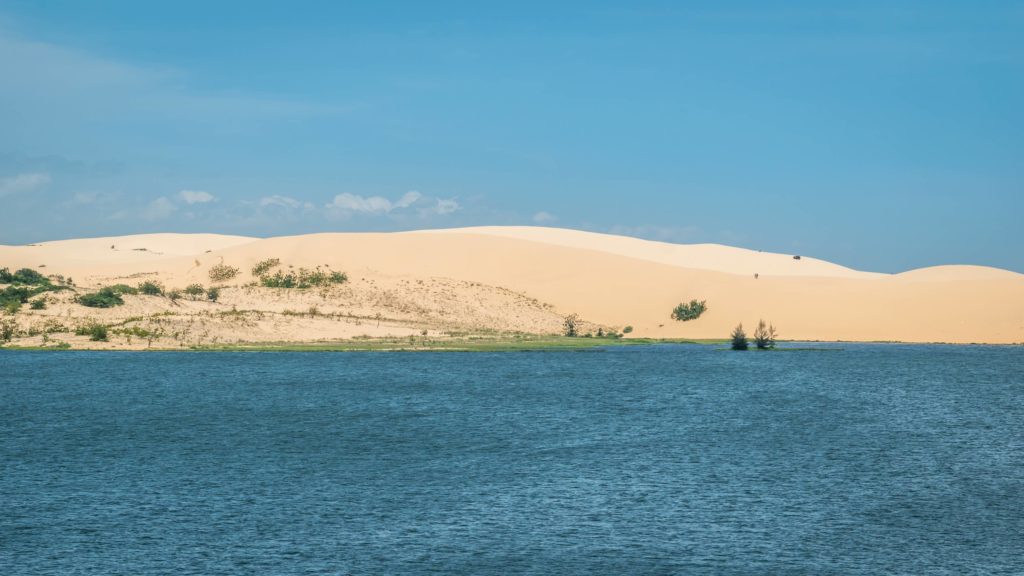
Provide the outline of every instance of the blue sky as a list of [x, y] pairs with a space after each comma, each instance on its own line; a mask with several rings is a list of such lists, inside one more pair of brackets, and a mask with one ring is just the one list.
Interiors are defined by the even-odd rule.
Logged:
[[822, 2], [244, 2], [0, 1], [0, 243], [158, 231], [204, 231], [265, 236], [323, 231], [395, 230], [473, 225], [544, 224], [681, 242], [712, 242], [815, 256], [868, 270], [893, 271], [943, 263], [977, 263], [1024, 271], [1024, 2], [861, 2], [844, 7]]

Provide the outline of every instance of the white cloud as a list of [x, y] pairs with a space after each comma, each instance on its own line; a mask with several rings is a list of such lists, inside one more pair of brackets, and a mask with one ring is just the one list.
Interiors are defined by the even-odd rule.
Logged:
[[308, 209], [312, 209], [313, 205], [308, 202], [304, 202], [287, 196], [279, 195], [271, 195], [273, 196], [264, 197], [259, 200], [259, 206], [262, 207], [274, 206], [292, 209], [297, 209], [301, 208]]
[[4, 178], [0, 178], [0, 197], [8, 195], [31, 191], [46, 185], [51, 182], [51, 178], [49, 174], [43, 173], [24, 173], [12, 177]]
[[190, 205], [202, 203], [207, 203], [212, 201], [216, 198], [211, 194], [205, 191], [181, 190], [179, 196], [186, 204]]
[[553, 215], [545, 211], [540, 211], [532, 216], [532, 221], [538, 224], [542, 224], [554, 222], [557, 218]]
[[437, 199], [433, 212], [439, 215], [449, 214], [460, 209], [461, 207], [455, 199]]
[[410, 206], [415, 203], [422, 198], [422, 194], [417, 191], [410, 191], [405, 194], [394, 204], [394, 208], [405, 208]]
[[159, 197], [148, 204], [140, 213], [140, 217], [146, 220], [159, 220], [167, 218], [178, 209], [167, 197]]
[[[345, 214], [359, 213], [364, 214], [387, 214], [409, 208], [423, 199], [423, 195], [417, 191], [409, 191], [402, 195], [399, 199], [394, 201], [381, 196], [364, 196], [348, 193], [343, 193], [335, 196], [331, 202], [325, 205], [327, 209]], [[442, 202], [449, 202], [439, 200], [437, 209], [439, 214], [448, 213], [440, 211]], [[446, 203], [444, 208], [451, 208]]]

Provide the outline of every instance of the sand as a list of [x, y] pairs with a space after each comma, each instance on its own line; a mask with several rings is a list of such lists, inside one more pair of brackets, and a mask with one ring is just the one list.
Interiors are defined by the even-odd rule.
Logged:
[[[128, 296], [126, 306], [105, 310], [88, 309], [74, 303], [71, 292], [55, 296], [48, 310], [30, 311], [26, 306], [16, 315], [26, 344], [40, 338], [38, 326], [58, 320], [68, 327], [87, 319], [111, 323], [129, 321], [125, 326], [152, 325], [160, 313], [168, 332], [157, 340], [164, 343], [303, 342], [361, 337], [521, 332], [557, 333], [565, 314], [580, 314], [586, 331], [633, 329], [629, 337], [684, 338], [724, 338], [740, 322], [751, 331], [760, 318], [774, 323], [783, 339], [976, 343], [1024, 343], [1024, 274], [980, 266], [941, 266], [891, 275], [859, 271], [804, 255], [776, 254], [710, 244], [681, 245], [563, 229], [523, 227], [484, 227], [380, 234], [340, 233], [258, 239], [237, 236], [161, 234], [48, 242], [30, 246], [0, 246], [0, 267], [32, 269], [73, 278], [79, 291], [119, 282], [134, 284], [148, 278], [179, 289], [194, 282], [210, 285], [209, 268], [221, 262], [242, 269], [238, 277], [224, 283], [220, 302], [171, 302], [162, 297]], [[349, 284], [306, 291], [252, 287], [249, 271], [257, 261], [279, 257], [284, 267], [321, 267], [348, 273]], [[674, 305], [693, 299], [707, 300], [708, 311], [698, 320], [680, 323], [669, 318]], [[108, 344], [85, 344], [84, 337], [60, 336], [76, 346], [140, 347], [138, 340], [114, 339]]]

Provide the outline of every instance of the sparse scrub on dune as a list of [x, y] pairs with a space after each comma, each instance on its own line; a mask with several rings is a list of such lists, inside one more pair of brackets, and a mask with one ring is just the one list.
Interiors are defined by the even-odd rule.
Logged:
[[31, 301], [30, 305], [30, 309], [35, 310], [41, 310], [46, 309], [46, 303], [45, 299], [42, 298]]
[[622, 330], [623, 335], [624, 334], [628, 334], [632, 332], [634, 328], [630, 325], [626, 325]]
[[0, 322], [0, 340], [5, 341], [9, 341], [17, 334], [17, 322], [13, 319], [2, 319]]
[[177, 289], [172, 289], [166, 293], [167, 298], [173, 303], [175, 303], [181, 299], [182, 295], [181, 291]]
[[75, 329], [75, 334], [81, 336], [88, 336], [91, 341], [108, 341], [108, 326], [99, 323], [93, 322], [88, 324], [82, 325]]
[[47, 277], [36, 271], [28, 268], [23, 268], [11, 273], [7, 267], [0, 269], [0, 283], [5, 284], [18, 284], [39, 286], [52, 284]]
[[112, 287], [104, 287], [94, 293], [85, 294], [77, 297], [78, 303], [86, 307], [99, 308], [108, 308], [116, 306], [123, 305], [124, 301], [119, 292], [115, 291]]
[[138, 292], [144, 295], [160, 296], [164, 294], [163, 286], [159, 283], [154, 281], [144, 281], [138, 285]]
[[251, 270], [253, 277], [261, 277], [263, 276], [272, 269], [280, 265], [280, 260], [277, 258], [270, 258], [258, 262]]
[[216, 287], [211, 287], [206, 290], [206, 296], [209, 301], [215, 302], [219, 299], [220, 295], [220, 289]]
[[683, 322], [693, 320], [698, 318], [707, 310], [706, 301], [703, 300], [699, 301], [694, 299], [687, 303], [681, 303], [674, 308], [671, 314], [672, 319]]
[[578, 315], [574, 313], [566, 316], [563, 321], [563, 332], [566, 337], [575, 337], [579, 335], [579, 327], [580, 319]]
[[196, 300], [205, 294], [205, 290], [203, 286], [197, 282], [186, 287], [182, 292], [191, 299]]
[[139, 293], [138, 289], [125, 284], [116, 284], [109, 287], [111, 291], [119, 295], [135, 295]]
[[6, 268], [1, 268], [0, 273], [0, 284], [9, 284], [4, 289], [0, 290], [0, 306], [9, 313], [16, 313], [22, 304], [28, 303], [30, 298], [39, 294], [50, 291], [56, 291], [68, 289], [66, 285], [56, 285], [48, 278], [32, 269], [24, 268], [12, 273]]
[[348, 278], [346, 274], [341, 272], [326, 272], [318, 268], [312, 270], [300, 267], [297, 271], [278, 271], [273, 274], [265, 274], [260, 277], [260, 284], [265, 287], [276, 288], [297, 288], [304, 289], [314, 287], [319, 287], [347, 282]]
[[233, 278], [238, 274], [239, 269], [222, 263], [212, 266], [208, 273], [209, 277], [212, 282], [223, 282]]

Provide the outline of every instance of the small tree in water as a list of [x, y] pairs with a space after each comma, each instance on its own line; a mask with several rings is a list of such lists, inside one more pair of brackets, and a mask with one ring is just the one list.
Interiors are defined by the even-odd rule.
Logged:
[[564, 331], [564, 335], [568, 337], [574, 337], [578, 336], [578, 332], [579, 316], [574, 313], [565, 317], [563, 325]]
[[757, 328], [754, 334], [754, 340], [758, 349], [772, 349], [775, 347], [776, 335], [777, 337], [776, 330], [772, 324], [766, 325], [764, 321], [760, 320]]
[[747, 350], [748, 348], [747, 336], [740, 323], [733, 331], [731, 334], [731, 348], [734, 350]]

